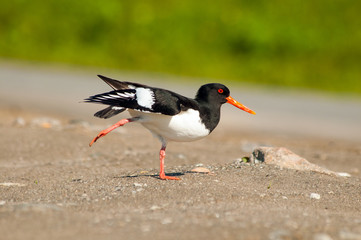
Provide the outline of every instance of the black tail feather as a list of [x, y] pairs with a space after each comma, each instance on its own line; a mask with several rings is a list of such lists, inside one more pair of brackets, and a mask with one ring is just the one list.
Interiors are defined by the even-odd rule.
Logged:
[[88, 97], [88, 98], [84, 100], [86, 102], [102, 104], [113, 106], [122, 107], [127, 107], [122, 105], [126, 104], [125, 105], [135, 97], [135, 90], [131, 89], [126, 89], [128, 90], [120, 90], [103, 93]]
[[136, 87], [147, 87], [147, 86], [142, 84], [130, 82], [123, 81], [119, 81], [102, 75], [96, 75], [100, 78], [112, 88], [115, 90], [119, 90], [132, 89]]
[[116, 115], [126, 110], [126, 108], [122, 108], [111, 106], [108, 107], [95, 113], [94, 116], [97, 117], [107, 119]]
[[123, 82], [110, 78], [100, 75], [96, 75], [100, 78], [111, 87], [115, 90], [127, 89], [128, 88], [128, 84], [125, 82]]

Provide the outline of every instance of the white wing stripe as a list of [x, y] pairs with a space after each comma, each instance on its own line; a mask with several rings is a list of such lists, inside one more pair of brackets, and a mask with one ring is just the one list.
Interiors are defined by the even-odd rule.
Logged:
[[123, 107], [119, 107], [113, 106], [112, 109], [115, 110], [120, 110], [125, 109]]
[[124, 92], [126, 93], [121, 93], [117, 92], [117, 95], [120, 95], [116, 97], [120, 98], [118, 97], [129, 98], [133, 98], [134, 97], [134, 93], [130, 93]]
[[135, 94], [133, 93], [116, 93], [116, 95], [114, 94], [104, 95], [98, 96], [97, 95], [95, 99], [101, 100], [116, 99], [127, 99], [134, 98]]
[[137, 103], [141, 106], [150, 109], [152, 109], [152, 107], [155, 102], [154, 98], [154, 94], [152, 90], [147, 88], [136, 88]]

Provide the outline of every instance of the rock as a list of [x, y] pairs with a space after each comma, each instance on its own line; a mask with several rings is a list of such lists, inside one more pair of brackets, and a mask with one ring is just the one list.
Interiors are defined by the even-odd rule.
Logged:
[[350, 176], [349, 174], [333, 172], [333, 171], [327, 169], [311, 163], [305, 159], [294, 153], [288, 149], [283, 147], [257, 147], [253, 152], [250, 157], [250, 163], [264, 163], [278, 166], [282, 168], [293, 169], [303, 171], [312, 171], [330, 175], [337, 176]]
[[321, 198], [320, 194], [316, 193], [311, 193], [310, 196], [311, 199], [314, 199], [319, 200]]

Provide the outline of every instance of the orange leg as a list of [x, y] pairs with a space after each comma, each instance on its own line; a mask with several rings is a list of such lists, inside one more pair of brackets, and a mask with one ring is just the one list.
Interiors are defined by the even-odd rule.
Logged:
[[170, 176], [166, 176], [165, 174], [164, 167], [165, 151], [165, 148], [167, 148], [163, 145], [160, 151], [160, 171], [159, 178], [162, 180], [180, 180], [180, 178]]
[[129, 118], [131, 119], [123, 119], [106, 129], [101, 131], [90, 143], [89, 146], [91, 147], [93, 143], [94, 143], [100, 138], [104, 136], [113, 130], [121, 126], [125, 125], [125, 124], [133, 121], [133, 119]]

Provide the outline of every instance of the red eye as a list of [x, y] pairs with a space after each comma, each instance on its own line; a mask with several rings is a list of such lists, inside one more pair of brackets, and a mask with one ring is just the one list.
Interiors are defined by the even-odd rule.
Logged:
[[223, 93], [223, 89], [218, 89], [218, 93], [222, 94]]

